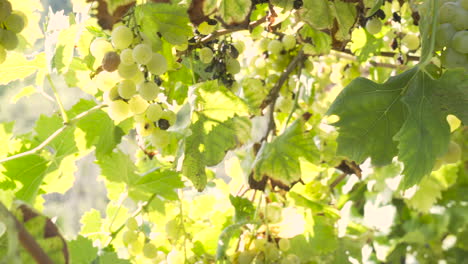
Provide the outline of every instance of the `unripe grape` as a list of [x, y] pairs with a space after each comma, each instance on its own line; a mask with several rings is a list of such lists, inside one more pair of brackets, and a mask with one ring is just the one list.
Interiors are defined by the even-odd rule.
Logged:
[[310, 59], [306, 59], [304, 63], [304, 67], [305, 69], [308, 73], [312, 73], [313, 69], [314, 69], [314, 65], [312, 61]]
[[138, 238], [137, 240], [129, 244], [128, 248], [130, 253], [135, 256], [141, 254], [143, 247], [143, 243]]
[[200, 48], [199, 55], [200, 59], [203, 63], [207, 64], [211, 62], [213, 59], [213, 52], [209, 47], [205, 47], [201, 49]]
[[137, 240], [138, 236], [137, 237], [137, 233], [132, 230], [127, 230], [123, 233], [122, 238], [125, 245], [130, 245], [128, 244], [132, 243]]
[[274, 39], [276, 40], [271, 40], [268, 44], [268, 48], [267, 48], [270, 53], [276, 55], [280, 54], [283, 48], [283, 45], [281, 41]]
[[275, 261], [276, 260], [280, 257], [280, 253], [278, 249], [275, 244], [271, 243], [267, 243], [265, 246], [265, 255], [267, 259], [267, 260], [271, 261]]
[[126, 223], [126, 227], [130, 230], [134, 230], [138, 229], [138, 223], [134, 217], [131, 217], [127, 219]]
[[413, 34], [407, 34], [402, 40], [402, 44], [408, 48], [410, 50], [415, 50], [419, 47], [420, 41], [419, 42], [419, 37]]
[[132, 52], [134, 60], [138, 63], [141, 64], [145, 65], [150, 61], [152, 57], [152, 53], [151, 46], [147, 44], [139, 44], [133, 48], [133, 52]]
[[289, 239], [283, 238], [281, 238], [278, 242], [279, 249], [284, 252], [289, 250], [290, 248], [290, 243]]
[[444, 47], [449, 46], [453, 37], [457, 31], [456, 30], [451, 23], [440, 24], [436, 32], [436, 36], [435, 38], [437, 47], [441, 48]]
[[137, 122], [136, 127], [137, 134], [144, 137], [147, 136], [152, 135], [156, 128], [154, 125], [154, 122], [149, 122], [151, 121], [147, 120], [143, 122]]
[[108, 41], [103, 38], [97, 38], [93, 40], [90, 45], [90, 52], [96, 59], [100, 61], [104, 56], [107, 52], [112, 51], [113, 49], [112, 45]]
[[453, 19], [458, 8], [460, 8], [456, 3], [452, 2], [446, 2], [440, 7], [439, 12], [439, 22], [440, 24], [447, 23], [451, 23], [451, 22]]
[[20, 15], [13, 13], [9, 15], [4, 22], [4, 26], [9, 30], [15, 33], [17, 33], [21, 32], [24, 28], [25, 24], [22, 17]]
[[151, 59], [147, 64], [147, 67], [150, 72], [155, 75], [160, 75], [165, 73], [168, 69], [168, 64], [166, 59], [162, 54], [158, 53], [153, 53]]
[[120, 55], [113, 51], [106, 53], [102, 61], [102, 66], [105, 71], [112, 72], [118, 69], [118, 67], [120, 63]]
[[7, 50], [13, 50], [17, 47], [19, 42], [18, 39], [17, 35], [13, 32], [8, 30], [3, 30], [3, 37], [1, 41], [1, 45]]
[[163, 112], [161, 118], [164, 119], [168, 120], [168, 121], [171, 126], [175, 124], [176, 120], [176, 113], [170, 110], [167, 110]]
[[460, 31], [463, 30], [468, 29], [468, 11], [464, 9], [459, 7], [456, 11], [453, 18], [452, 17], [451, 23], [455, 28], [456, 29]]
[[188, 44], [186, 43], [183, 44], [174, 46], [176, 47], [174, 48], [178, 51], [184, 51], [188, 48]]
[[128, 48], [123, 50], [122, 51], [120, 55], [120, 59], [121, 63], [123, 63], [129, 65], [134, 64], [135, 62], [133, 58], [132, 49]]
[[185, 260], [184, 256], [182, 252], [175, 249], [173, 249], [173, 250], [169, 252], [166, 259], [168, 264], [182, 264], [186, 261]]
[[0, 45], [0, 63], [1, 65], [4, 61], [5, 62], [7, 54], [5, 49]]
[[116, 49], [120, 49], [121, 50], [126, 48], [130, 46], [130, 45], [133, 41], [133, 33], [127, 26], [121, 25], [113, 29], [111, 34], [112, 42], [112, 43]]
[[270, 40], [267, 38], [263, 38], [263, 40], [262, 38], [258, 44], [258, 49], [262, 52], [267, 50], [268, 48], [268, 47]]
[[253, 260], [255, 256], [255, 253], [251, 251], [242, 251], [244, 252], [240, 252], [237, 258], [237, 263], [240, 264], [248, 264], [252, 263]]
[[296, 255], [292, 254], [290, 254], [285, 257], [287, 258], [282, 259], [281, 264], [300, 264], [301, 262], [300, 258]]
[[146, 110], [149, 105], [147, 101], [143, 99], [140, 95], [135, 95], [128, 101], [129, 107], [131, 112], [135, 114], [140, 114], [146, 111]]
[[12, 11], [12, 7], [10, 2], [6, 0], [0, 0], [0, 21], [4, 21], [11, 13]]
[[136, 92], [136, 87], [135, 83], [131, 80], [129, 80], [125, 79], [127, 80], [122, 80], [118, 85], [118, 91], [121, 98], [126, 99], [130, 99]]
[[237, 41], [231, 44], [236, 48], [239, 53], [239, 54], [243, 53], [243, 52], [245, 49], [245, 43], [241, 41]]
[[259, 238], [261, 239], [257, 239], [253, 241], [255, 248], [255, 249], [259, 251], [263, 251], [265, 248], [265, 246], [267, 243], [268, 242], [266, 238]]
[[464, 54], [462, 54], [458, 52], [451, 48], [448, 48], [442, 52], [441, 60], [444, 65], [448, 68], [459, 68], [459, 67], [467, 69], [468, 67], [468, 57]]
[[286, 50], [290, 50], [295, 47], [296, 43], [296, 39], [294, 35], [285, 35], [282, 40], [283, 45], [285, 49]]
[[159, 148], [163, 148], [166, 146], [170, 143], [170, 133], [164, 130], [158, 129], [158, 128], [154, 130], [151, 136], [151, 141], [152, 145]]
[[154, 100], [158, 95], [160, 90], [159, 86], [155, 83], [146, 81], [147, 82], [143, 82], [138, 85], [138, 92], [142, 98], [148, 101]]
[[240, 72], [240, 68], [241, 69], [239, 61], [235, 59], [229, 58], [226, 63], [226, 71], [231, 74], [234, 75]]
[[206, 22], [202, 22], [198, 27], [198, 31], [202, 34], [204, 35], [208, 35], [210, 34], [214, 31], [215, 27], [215, 25], [210, 25], [205, 21]]
[[279, 96], [276, 103], [277, 107], [280, 111], [284, 113], [290, 113], [294, 105], [294, 103], [292, 99], [289, 99], [283, 96]]
[[118, 92], [118, 88], [116, 85], [109, 90], [105, 91], [104, 96], [104, 101], [107, 103], [109, 103], [116, 100], [120, 99], [120, 97]]
[[143, 255], [147, 258], [151, 259], [157, 257], [157, 249], [155, 245], [151, 243], [146, 243], [143, 247]]
[[460, 31], [456, 33], [455, 33], [452, 39], [451, 44], [451, 45], [456, 52], [467, 54], [468, 52], [468, 31]]
[[449, 164], [458, 162], [461, 158], [461, 149], [459, 145], [455, 142], [454, 141], [450, 141], [449, 145], [448, 150], [444, 157], [442, 157], [443, 161]]
[[162, 107], [158, 103], [154, 103], [150, 105], [149, 105], [146, 111], [146, 116], [149, 121], [156, 122], [162, 117], [163, 111]]
[[376, 34], [380, 32], [382, 27], [382, 22], [376, 17], [369, 19], [366, 23], [365, 27], [367, 31], [371, 34]]
[[118, 75], [124, 79], [130, 79], [136, 75], [139, 70], [137, 65], [135, 64], [128, 65], [120, 63], [118, 67]]
[[110, 111], [109, 113], [112, 119], [116, 121], [116, 122], [120, 122], [121, 121], [129, 116], [130, 111], [129, 107], [127, 103], [121, 100], [117, 100], [109, 103], [109, 107]]

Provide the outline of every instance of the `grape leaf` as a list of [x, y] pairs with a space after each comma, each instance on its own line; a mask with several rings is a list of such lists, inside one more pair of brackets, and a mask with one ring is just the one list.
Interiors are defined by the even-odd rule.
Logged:
[[357, 13], [355, 4], [342, 1], [334, 1], [331, 7], [332, 14], [334, 15], [338, 26], [338, 30], [334, 33], [335, 38], [340, 41], [348, 40], [350, 37], [350, 32], [355, 23], [356, 23]]
[[237, 24], [242, 22], [246, 20], [250, 12], [252, 1], [248, 0], [221, 0], [218, 7], [221, 18], [228, 24]]
[[404, 104], [400, 101], [403, 90], [416, 73], [416, 69], [413, 69], [391, 78], [383, 84], [378, 84], [367, 79], [363, 78], [358, 78], [352, 81], [337, 97], [327, 112], [328, 115], [337, 115], [341, 119], [333, 125], [338, 127], [339, 135], [337, 139], [338, 145], [337, 154], [346, 156], [361, 164], [366, 158], [371, 157], [373, 164], [380, 166], [388, 164], [397, 153], [397, 145], [393, 138], [395, 134], [399, 131], [405, 119], [406, 111]]
[[423, 13], [428, 15], [422, 15], [419, 22], [420, 26], [421, 44], [421, 51], [420, 64], [425, 65], [429, 63], [433, 55], [435, 44], [435, 40], [436, 34], [438, 27], [438, 21], [439, 11], [438, 4], [436, 0], [427, 0], [420, 6], [425, 5], [425, 10]]
[[190, 127], [192, 131], [192, 135], [188, 137], [185, 141], [185, 155], [182, 167], [182, 172], [187, 178], [191, 180], [194, 186], [198, 191], [202, 191], [205, 187], [207, 183], [207, 176], [205, 170], [205, 162], [204, 155], [202, 154], [200, 149], [203, 144], [204, 140], [203, 125], [203, 119], [200, 119]]
[[100, 212], [95, 209], [91, 209], [91, 210], [85, 213], [81, 218], [80, 222], [82, 225], [81, 229], [80, 234], [87, 235], [85, 234], [95, 233], [99, 232], [101, 230], [102, 220]]
[[139, 5], [135, 7], [135, 16], [142, 32], [149, 36], [150, 36], [158, 32], [170, 43], [174, 45], [178, 45], [187, 43], [187, 38], [192, 35], [192, 30], [189, 24], [189, 20], [186, 12], [187, 10], [183, 6], [160, 3], [156, 4], [152, 2], [147, 4]]
[[[109, 154], [119, 144], [124, 133], [120, 127], [114, 125], [113, 120], [109, 117], [107, 113], [102, 110], [97, 110], [81, 119], [75, 125], [86, 133], [86, 144], [89, 149], [92, 145], [96, 147], [96, 156], [98, 157]], [[96, 106], [96, 103], [92, 101], [82, 99], [68, 111], [69, 116], [73, 117], [90, 109]]]
[[104, 252], [103, 254], [99, 256], [99, 257], [95, 262], [95, 263], [100, 264], [130, 264], [131, 262], [129, 260], [123, 259], [118, 258], [117, 254], [114, 252]]
[[156, 170], [149, 173], [138, 179], [131, 187], [136, 189], [145, 191], [151, 193], [155, 193], [160, 195], [167, 199], [176, 200], [178, 196], [175, 189], [185, 187], [180, 177], [179, 173], [171, 170]]
[[[59, 162], [66, 156], [77, 152], [79, 150], [76, 146], [74, 135], [74, 129], [71, 127], [67, 127], [64, 132], [63, 132], [52, 140], [48, 145], [48, 149], [54, 156], [56, 161]], [[36, 139], [37, 137], [38, 142], [42, 142], [46, 140], [52, 134], [63, 126], [63, 121], [61, 117], [57, 115], [54, 115], [50, 117], [44, 116], [46, 115], [41, 115], [37, 121], [36, 124], [35, 130], [37, 134]]]
[[232, 205], [235, 209], [234, 222], [241, 222], [241, 221], [253, 219], [255, 213], [255, 209], [251, 201], [246, 198], [230, 195], [229, 198]]
[[327, 0], [303, 0], [303, 7], [300, 12], [300, 15], [303, 21], [304, 21], [316, 29], [323, 29], [330, 28], [333, 22], [333, 18], [331, 14], [329, 5]]
[[294, 122], [286, 131], [269, 143], [264, 143], [260, 149], [254, 162], [254, 169], [255, 173], [254, 177], [259, 181], [265, 175], [275, 180], [277, 180], [287, 185], [299, 180], [301, 177], [301, 171], [299, 157], [303, 157], [312, 162], [316, 161], [319, 157], [318, 150], [314, 143], [312, 133], [303, 131], [303, 120], [299, 119]]
[[3, 85], [19, 79], [24, 79], [37, 71], [45, 68], [46, 62], [44, 53], [40, 53], [35, 56], [33, 60], [27, 60], [24, 55], [19, 53], [9, 52], [6, 60], [2, 64], [0, 68], [0, 85]]
[[77, 36], [79, 35], [81, 30], [77, 24], [73, 24], [68, 28], [60, 31], [57, 41], [54, 54], [52, 60], [52, 67], [57, 70], [58, 73], [63, 73], [67, 71], [72, 61], [76, 40], [78, 40]]
[[70, 257], [71, 263], [78, 264], [85, 264], [92, 263], [95, 258], [97, 257], [98, 249], [93, 246], [93, 241], [80, 235], [76, 239], [68, 242], [68, 247], [70, 251]]
[[123, 182], [129, 184], [133, 183], [139, 179], [139, 175], [135, 173], [137, 169], [134, 163], [130, 158], [130, 157], [119, 150], [117, 151], [105, 156], [98, 158], [97, 162], [101, 169], [101, 175], [105, 177], [107, 180], [115, 182]]
[[[400, 131], [395, 135], [395, 139], [399, 141], [398, 148], [399, 150], [398, 157], [404, 164], [404, 177], [401, 184], [401, 188], [407, 188], [419, 182], [423, 177], [431, 172], [435, 163], [436, 158], [446, 152], [450, 138], [450, 129], [446, 119], [446, 115], [435, 103], [433, 94], [436, 89], [441, 89], [448, 90], [452, 86], [457, 84], [460, 80], [454, 79], [453, 75], [449, 73], [444, 74], [440, 80], [432, 80], [430, 76], [423, 72], [418, 72], [413, 80], [409, 82], [408, 91], [402, 99], [409, 111], [409, 114]], [[461, 100], [456, 98], [451, 98], [454, 100]]]

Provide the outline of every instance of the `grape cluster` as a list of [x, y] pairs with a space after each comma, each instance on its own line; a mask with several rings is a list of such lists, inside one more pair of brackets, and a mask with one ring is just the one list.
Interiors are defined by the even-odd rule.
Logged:
[[442, 57], [441, 57], [443, 65], [447, 68], [455, 68], [460, 67], [468, 70], [468, 0], [444, 0], [446, 1], [441, 1], [442, 3], [439, 9], [439, 26], [436, 35], [436, 48], [442, 51]]
[[167, 108], [166, 104], [160, 100], [161, 84], [159, 76], [167, 72], [168, 68], [168, 63], [165, 57], [161, 54], [153, 51], [151, 41], [141, 32], [136, 33], [124, 25], [117, 25], [111, 32], [110, 41], [105, 38], [95, 38], [90, 46], [90, 51], [96, 60], [95, 67], [101, 66], [102, 70], [96, 77], [97, 86], [104, 92], [104, 101], [109, 105], [109, 114], [117, 123], [133, 116], [136, 126], [137, 133], [142, 137], [148, 137], [154, 147], [162, 148], [169, 144], [170, 134], [167, 129], [175, 123], [176, 114]]
[[6, 60], [7, 55], [6, 50], [13, 50], [17, 47], [19, 42], [17, 34], [21, 32], [24, 28], [27, 23], [27, 19], [25, 15], [19, 11], [12, 10], [12, 4], [7, 0], [0, 0], [0, 64]]

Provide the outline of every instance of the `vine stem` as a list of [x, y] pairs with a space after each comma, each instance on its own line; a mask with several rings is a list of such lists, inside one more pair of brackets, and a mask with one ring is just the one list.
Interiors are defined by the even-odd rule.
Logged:
[[59, 106], [62, 117], [65, 124], [69, 122], [68, 116], [66, 112], [62, 102], [58, 93], [56, 87], [51, 78], [50, 74], [47, 74], [47, 79], [49, 82], [54, 94], [55, 98], [55, 100]]
[[267, 21], [267, 16], [265, 16], [261, 18], [248, 24], [248, 26], [241, 27], [237, 27], [226, 29], [222, 29], [215, 31], [208, 35], [204, 37], [200, 40], [201, 43], [205, 43], [217, 38], [220, 36], [226, 35], [235, 32], [243, 30], [247, 30], [253, 28], [254, 28]]
[[0, 203], [0, 215], [2, 215], [2, 219], [12, 220], [13, 223], [17, 230], [18, 234], [18, 239], [22, 246], [31, 256], [38, 264], [53, 264], [53, 262], [50, 258], [39, 245], [34, 238], [16, 218], [6, 207], [1, 201]]
[[30, 150], [11, 156], [8, 157], [0, 160], [0, 164], [5, 162], [24, 157], [30, 155], [35, 154], [44, 148], [49, 144], [56, 138], [66, 130], [70, 127], [74, 126], [79, 120], [100, 109], [107, 106], [108, 105], [98, 105], [80, 114], [66, 122], [64, 124], [61, 128], [58, 129], [40, 144], [36, 147]]

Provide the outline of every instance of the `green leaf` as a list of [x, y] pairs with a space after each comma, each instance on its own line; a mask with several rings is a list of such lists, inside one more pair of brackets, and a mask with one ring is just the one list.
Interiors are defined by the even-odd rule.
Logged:
[[[450, 137], [450, 129], [446, 119], [446, 113], [437, 107], [437, 103], [434, 99], [434, 92], [438, 89], [449, 90], [454, 90], [457, 88], [449, 88], [457, 85], [460, 80], [456, 79], [456, 74], [447, 73], [442, 76], [440, 80], [432, 80], [430, 76], [423, 72], [419, 72], [409, 84], [408, 91], [403, 98], [403, 100], [409, 111], [409, 115], [401, 129], [395, 136], [395, 139], [399, 141], [398, 147], [399, 151], [398, 156], [405, 166], [403, 173], [405, 176], [402, 182], [402, 188], [407, 188], [419, 182], [423, 177], [431, 172], [434, 166], [436, 158], [444, 154], [447, 150]], [[463, 98], [450, 98], [459, 102], [455, 105], [463, 105]]]
[[34, 86], [30, 85], [29, 86], [23, 87], [21, 90], [21, 91], [11, 98], [10, 102], [14, 104], [15, 103], [19, 100], [24, 97], [27, 97], [31, 95], [36, 93], [37, 91], [37, 90]]
[[423, 10], [424, 5], [424, 10], [422, 13], [428, 14], [421, 17], [419, 23], [420, 27], [421, 43], [421, 50], [420, 65], [424, 66], [429, 63], [433, 55], [434, 50], [435, 46], [435, 39], [437, 30], [439, 25], [438, 22], [439, 10], [437, 0], [427, 0], [421, 5], [420, 10]]
[[320, 254], [326, 254], [331, 252], [335, 250], [338, 246], [338, 239], [335, 228], [332, 222], [327, 218], [323, 216], [314, 216], [314, 220], [313, 235], [309, 240], [311, 247]]
[[337, 154], [346, 156], [358, 163], [362, 163], [366, 158], [370, 157], [374, 165], [382, 166], [390, 163], [397, 152], [397, 145], [393, 138], [395, 134], [399, 131], [405, 119], [406, 111], [404, 104], [400, 101], [402, 92], [416, 73], [416, 69], [413, 69], [391, 78], [383, 84], [378, 84], [367, 79], [363, 78], [358, 78], [352, 81], [349, 85], [345, 87], [332, 104], [327, 113], [329, 115], [335, 115], [339, 116], [340, 120], [332, 125], [339, 127], [339, 135], [337, 139], [338, 145]]
[[180, 174], [174, 171], [170, 170], [156, 170], [152, 172], [145, 175], [136, 181], [132, 186], [134, 188], [145, 191], [145, 192], [158, 194], [162, 196], [167, 199], [174, 200], [178, 199], [177, 193], [175, 189], [184, 187], [184, 184], [181, 179]]
[[70, 259], [71, 263], [78, 264], [87, 264], [91, 263], [97, 257], [98, 249], [93, 246], [93, 241], [80, 235], [76, 239], [68, 242], [68, 246], [70, 255]]
[[60, 31], [58, 37], [54, 55], [52, 59], [52, 67], [57, 70], [58, 73], [63, 73], [67, 71], [69, 66], [72, 61], [74, 51], [77, 37], [81, 30], [77, 24], [73, 24], [68, 28]]
[[250, 223], [254, 223], [255, 222], [247, 221], [243, 221], [231, 225], [225, 228], [221, 233], [218, 240], [218, 245], [216, 253], [216, 258], [218, 261], [223, 259], [226, 258], [226, 250], [227, 250], [232, 236], [239, 232], [242, 226]]
[[240, 23], [246, 20], [250, 11], [251, 7], [252, 1], [248, 0], [221, 0], [219, 7], [219, 12], [222, 19], [228, 24], [233, 24]]
[[195, 123], [191, 125], [192, 135], [187, 138], [185, 142], [185, 155], [182, 167], [182, 172], [187, 178], [191, 180], [194, 186], [198, 191], [202, 191], [205, 187], [207, 183], [207, 176], [205, 170], [205, 160], [204, 156], [201, 152], [200, 148], [202, 148], [204, 140], [203, 121], [205, 120], [201, 118]]
[[[48, 145], [47, 149], [55, 156], [55, 160], [59, 162], [66, 156], [77, 152], [79, 150], [76, 146], [74, 135], [74, 127], [67, 127], [61, 134], [53, 139]], [[37, 138], [38, 142], [42, 142], [50, 136], [59, 129], [63, 127], [63, 121], [61, 117], [57, 115], [54, 115], [50, 117], [44, 116], [46, 115], [41, 115], [37, 121], [36, 124], [35, 130], [37, 134]]]
[[303, 157], [312, 162], [318, 160], [319, 156], [318, 150], [313, 140], [313, 135], [309, 132], [305, 132], [303, 128], [303, 120], [296, 120], [291, 126], [287, 128], [285, 132], [279, 136], [273, 139], [272, 143], [264, 143], [258, 153], [253, 165], [254, 167], [256, 179], [260, 179], [265, 175], [281, 182], [287, 185], [299, 180], [301, 177], [301, 171], [299, 158]]
[[102, 220], [100, 212], [95, 209], [91, 209], [91, 210], [85, 213], [82, 217], [80, 221], [82, 225], [81, 229], [80, 234], [87, 235], [85, 234], [95, 233], [99, 232], [101, 230]]
[[97, 160], [97, 164], [101, 167], [101, 175], [105, 177], [107, 180], [115, 182], [121, 182], [129, 184], [132, 184], [137, 181], [140, 177], [136, 173], [137, 169], [134, 163], [130, 158], [130, 157], [119, 150], [117, 151], [105, 156], [101, 157]]
[[3, 85], [19, 79], [24, 79], [37, 71], [45, 68], [46, 66], [45, 54], [41, 53], [37, 54], [32, 60], [27, 60], [23, 54], [13, 52], [9, 52], [7, 58], [5, 62], [1, 64], [0, 71], [0, 85]]
[[103, 254], [99, 256], [99, 257], [96, 261], [97, 264], [129, 264], [132, 263], [128, 260], [118, 258], [117, 254], [114, 252], [104, 252]]
[[150, 3], [136, 6], [135, 11], [135, 16], [142, 32], [151, 37], [155, 32], [159, 32], [168, 42], [174, 45], [178, 45], [187, 43], [187, 38], [192, 35], [192, 30], [189, 24], [189, 20], [186, 12], [187, 10], [183, 6], [160, 3]]
[[326, 29], [331, 27], [333, 22], [333, 18], [330, 12], [330, 8], [327, 0], [303, 0], [303, 6], [300, 12], [300, 17], [301, 15], [302, 20], [309, 24], [313, 28], [321, 30], [322, 29]]
[[350, 39], [350, 32], [352, 28], [357, 21], [357, 14], [356, 5], [352, 3], [344, 2], [340, 0], [332, 2], [331, 10], [336, 20], [338, 25], [338, 29], [335, 33], [335, 38], [340, 41], [344, 41]]
[[373, 2], [372, 8], [369, 9], [366, 13], [366, 17], [370, 17], [371, 16], [380, 9], [383, 4], [384, 0], [368, 0], [363, 2], [365, 3], [365, 4], [369, 2]]
[[234, 221], [237, 223], [245, 220], [249, 220], [253, 219], [255, 212], [255, 208], [251, 201], [249, 199], [237, 196], [230, 195], [229, 198], [232, 205], [235, 209]]
[[[92, 145], [96, 147], [96, 156], [99, 157], [111, 153], [115, 147], [119, 144], [124, 133], [120, 127], [114, 125], [113, 120], [109, 117], [107, 113], [102, 110], [97, 110], [78, 121], [76, 126], [80, 129], [85, 132], [86, 145], [89, 149]], [[71, 118], [96, 106], [96, 103], [92, 101], [82, 99], [69, 110], [68, 113]]]

